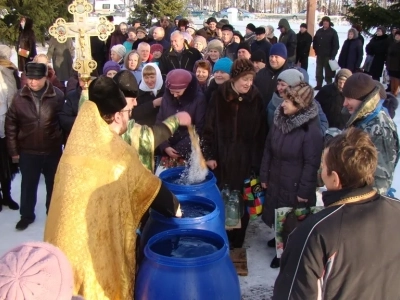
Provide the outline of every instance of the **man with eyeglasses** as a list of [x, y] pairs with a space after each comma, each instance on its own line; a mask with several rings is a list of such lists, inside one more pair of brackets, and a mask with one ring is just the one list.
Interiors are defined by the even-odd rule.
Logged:
[[101, 75], [89, 85], [89, 99], [82, 104], [63, 154], [57, 171], [50, 210], [45, 230], [44, 240], [57, 246], [65, 253], [73, 267], [74, 273], [74, 294], [78, 294], [87, 299], [133, 299], [136, 265], [136, 231], [143, 216], [149, 207], [168, 217], [181, 217], [180, 205], [176, 198], [162, 183], [159, 179], [145, 168], [139, 158], [138, 152], [121, 138], [121, 134], [127, 131], [131, 112], [135, 103], [134, 97], [125, 97], [113, 79]]

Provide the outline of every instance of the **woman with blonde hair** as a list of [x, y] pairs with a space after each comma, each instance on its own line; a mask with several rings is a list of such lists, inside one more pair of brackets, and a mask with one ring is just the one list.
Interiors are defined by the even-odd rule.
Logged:
[[124, 69], [131, 71], [131, 72], [135, 77], [138, 83], [142, 80], [142, 67], [141, 69], [142, 62], [140, 57], [137, 51], [136, 50], [132, 50], [125, 56], [124, 63]]

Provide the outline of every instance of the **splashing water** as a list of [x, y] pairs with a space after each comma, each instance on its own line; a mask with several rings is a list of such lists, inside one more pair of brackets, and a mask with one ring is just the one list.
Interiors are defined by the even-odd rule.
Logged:
[[205, 180], [208, 173], [208, 169], [200, 148], [199, 137], [196, 132], [193, 126], [189, 126], [188, 129], [191, 141], [191, 153], [186, 169], [182, 172], [181, 177], [176, 183], [184, 185], [189, 185], [199, 183]]

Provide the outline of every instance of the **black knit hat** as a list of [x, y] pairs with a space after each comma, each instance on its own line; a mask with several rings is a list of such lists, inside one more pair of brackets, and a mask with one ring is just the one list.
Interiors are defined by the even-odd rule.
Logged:
[[254, 66], [250, 60], [246, 59], [242, 59], [238, 58], [233, 63], [231, 71], [231, 78], [234, 82], [240, 78], [249, 74], [251, 74], [255, 77], [255, 70]]
[[248, 51], [251, 55], [251, 50], [250, 46], [247, 42], [244, 42], [240, 43], [237, 49], [237, 51], [238, 53], [240, 49], [244, 49]]
[[46, 65], [42, 63], [38, 63], [30, 62], [25, 65], [25, 69], [26, 77], [30, 79], [40, 79], [47, 76], [47, 72], [48, 70]]
[[255, 62], [259, 62], [266, 63], [266, 53], [263, 51], [259, 49], [260, 50], [257, 50], [251, 54], [251, 61]]
[[244, 40], [244, 38], [240, 32], [235, 30], [236, 31], [233, 31], [234, 36], [238, 36], [240, 40], [240, 42], [243, 42]]
[[122, 110], [127, 104], [126, 100], [123, 93], [119, 88], [117, 84], [110, 78], [103, 75], [96, 79], [91, 82], [88, 89], [89, 95], [89, 100], [94, 102], [97, 106], [101, 116], [105, 115], [114, 114]]
[[217, 18], [211, 17], [209, 18], [208, 18], [206, 23], [209, 24], [212, 22], [216, 23], [216, 24], [219, 22], [215, 19]]
[[306, 23], [302, 23], [300, 26], [300, 28], [304, 28], [307, 29], [308, 27]]
[[234, 27], [233, 26], [229, 24], [226, 24], [222, 26], [221, 31], [229, 31], [233, 32], [234, 31]]
[[254, 24], [250, 23], [248, 25], [247, 23], [246, 29], [248, 29], [252, 31], [253, 32], [255, 32], [256, 28]]
[[261, 27], [257, 27], [255, 30], [255, 34], [258, 35], [265, 34], [266, 32], [266, 31], [265, 27], [260, 26]]
[[379, 89], [374, 81], [371, 76], [364, 73], [355, 73], [347, 79], [344, 85], [342, 93], [344, 97], [350, 98], [358, 100], [363, 101], [372, 93], [373, 93], [376, 88], [379, 93]]
[[119, 72], [113, 77], [113, 80], [117, 83], [119, 88], [123, 93], [125, 97], [127, 97], [136, 98], [138, 94], [139, 89], [137, 81], [134, 75], [128, 70], [123, 70]]

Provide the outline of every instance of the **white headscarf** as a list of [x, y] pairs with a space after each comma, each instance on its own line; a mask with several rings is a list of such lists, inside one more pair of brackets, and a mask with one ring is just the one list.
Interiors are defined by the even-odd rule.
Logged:
[[[153, 92], [154, 96], [156, 96], [158, 91], [162, 88], [163, 84], [163, 80], [160, 69], [156, 63], [148, 63], [143, 67], [142, 74], [142, 79], [139, 86], [139, 89], [146, 92]], [[144, 80], [144, 76], [143, 75], [145, 70], [148, 66], [152, 66], [155, 69], [156, 73], [156, 82], [154, 88], [152, 88], [152, 89], [148, 87]]]

